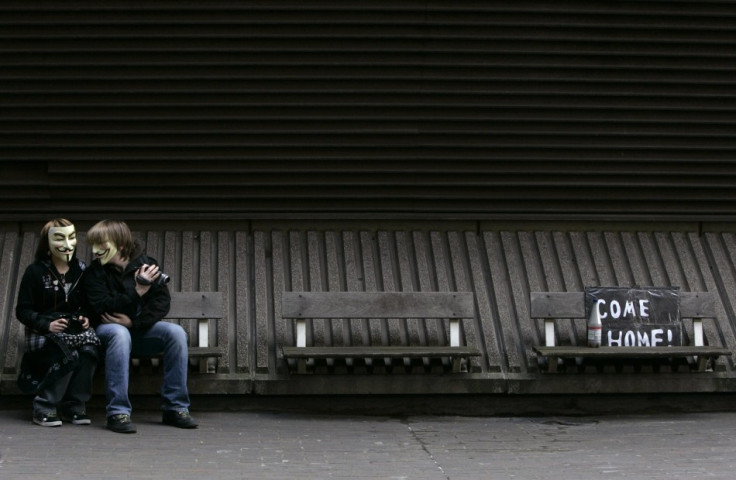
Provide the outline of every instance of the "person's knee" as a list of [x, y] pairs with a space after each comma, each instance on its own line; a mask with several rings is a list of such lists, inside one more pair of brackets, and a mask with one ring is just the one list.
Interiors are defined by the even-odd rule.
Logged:
[[184, 344], [182, 345], [187, 345], [187, 335], [185, 330], [179, 325], [172, 325], [175, 327], [173, 335], [177, 342]]
[[127, 328], [121, 325], [113, 324], [104, 324], [99, 327], [97, 331], [98, 336], [103, 343], [106, 349], [110, 350], [110, 349], [126, 351], [130, 351], [132, 343], [130, 332]]
[[81, 362], [87, 364], [91, 364], [96, 365], [98, 361], [99, 357], [99, 352], [97, 347], [92, 345], [85, 345], [79, 348], [79, 353]]
[[161, 326], [165, 329], [164, 336], [165, 340], [169, 343], [173, 343], [182, 345], [187, 346], [187, 336], [186, 332], [180, 325], [164, 322]]

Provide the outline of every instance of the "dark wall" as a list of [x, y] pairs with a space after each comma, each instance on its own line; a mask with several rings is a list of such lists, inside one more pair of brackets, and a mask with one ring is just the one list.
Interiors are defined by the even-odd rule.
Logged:
[[116, 215], [131, 219], [361, 217], [520, 219], [736, 220], [736, 85], [736, 6], [731, 2], [707, 1], [331, 1], [22, 1], [3, 1], [0, 14], [0, 221], [41, 220], [58, 213], [81, 221]]

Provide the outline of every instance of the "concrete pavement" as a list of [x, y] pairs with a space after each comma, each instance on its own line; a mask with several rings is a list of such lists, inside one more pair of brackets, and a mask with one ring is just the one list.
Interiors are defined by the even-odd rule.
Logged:
[[92, 408], [93, 426], [38, 427], [30, 422], [30, 409], [0, 410], [0, 478], [30, 480], [95, 478], [114, 479], [332, 479], [489, 479], [560, 480], [600, 478], [655, 479], [703, 478], [732, 479], [736, 476], [736, 413], [677, 413], [618, 416], [553, 417], [372, 416], [216, 411], [193, 412], [201, 427], [195, 430], [182, 430], [160, 425], [160, 414], [153, 410], [133, 412], [139, 433], [131, 435], [115, 434], [104, 429], [104, 411]]

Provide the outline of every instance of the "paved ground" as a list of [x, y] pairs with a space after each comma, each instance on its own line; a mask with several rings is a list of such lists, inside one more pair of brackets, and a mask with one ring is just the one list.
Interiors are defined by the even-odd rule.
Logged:
[[604, 478], [655, 479], [706, 478], [731, 480], [736, 477], [736, 413], [713, 413], [622, 416], [520, 418], [438, 416], [411, 416], [406, 418], [207, 411], [194, 414], [202, 426], [196, 430], [181, 430], [160, 425], [160, 417], [154, 410], [134, 413], [139, 432], [134, 435], [116, 434], [103, 429], [103, 411], [91, 411], [94, 425], [47, 428], [32, 425], [26, 410], [0, 410], [0, 479], [103, 479], [317, 479], [340, 478], [363, 479], [543, 479], [548, 480]]

